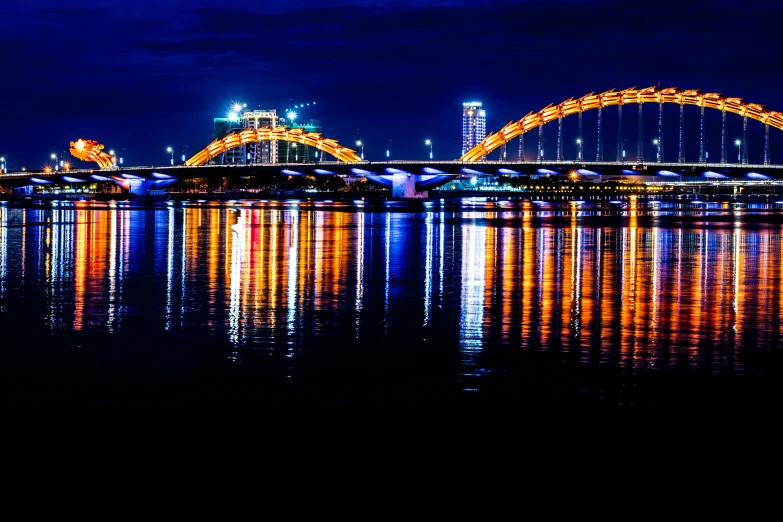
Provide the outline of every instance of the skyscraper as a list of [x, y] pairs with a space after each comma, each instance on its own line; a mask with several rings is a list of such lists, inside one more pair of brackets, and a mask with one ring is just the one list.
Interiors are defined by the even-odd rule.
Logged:
[[463, 103], [463, 120], [462, 134], [463, 138], [462, 149], [462, 154], [464, 154], [482, 141], [486, 136], [486, 114], [482, 107], [481, 102], [467, 102]]
[[[247, 144], [247, 157], [249, 163], [277, 163], [278, 142], [274, 141], [263, 141], [261, 142], [251, 143]], [[258, 110], [248, 111], [243, 114], [242, 121], [242, 125], [243, 129], [249, 128], [256, 129], [265, 127], [274, 128], [277, 126], [278, 117], [275, 108], [271, 110]]]

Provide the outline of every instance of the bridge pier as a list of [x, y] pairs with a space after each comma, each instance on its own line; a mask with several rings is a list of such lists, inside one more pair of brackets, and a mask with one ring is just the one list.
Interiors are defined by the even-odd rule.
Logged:
[[145, 197], [150, 196], [151, 190], [160, 190], [165, 186], [173, 183], [177, 180], [172, 177], [170, 177], [163, 179], [149, 179], [133, 176], [122, 178], [114, 178], [115, 183], [120, 186], [129, 191], [129, 194], [140, 197]]
[[428, 191], [417, 191], [416, 185], [422, 181], [422, 176], [409, 174], [396, 174], [391, 176], [392, 182], [392, 198], [417, 199], [428, 199]]

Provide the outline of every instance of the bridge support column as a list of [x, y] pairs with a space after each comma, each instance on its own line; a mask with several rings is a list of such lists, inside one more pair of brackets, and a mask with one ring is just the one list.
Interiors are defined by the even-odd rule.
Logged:
[[680, 102], [679, 123], [679, 142], [678, 159], [678, 163], [685, 163], [684, 146], [684, 105]]
[[722, 112], [722, 120], [721, 143], [721, 164], [727, 164], [726, 143], [726, 114], [725, 109]]
[[700, 106], [700, 148], [699, 163], [706, 163], [705, 152], [705, 125], [704, 106]]
[[664, 152], [663, 129], [663, 102], [659, 103], [658, 136], [658, 157], [657, 161], [660, 163], [664, 162]]
[[392, 198], [417, 199], [425, 199], [429, 196], [427, 191], [422, 191], [420, 192], [416, 190], [416, 183], [422, 181], [422, 176], [407, 174], [396, 174], [392, 176]]
[[623, 106], [622, 103], [618, 105], [618, 119], [617, 142], [617, 154], [616, 161], [620, 162], [624, 161], [623, 147], [624, 143], [623, 137], [622, 114]]
[[743, 118], [743, 138], [742, 147], [743, 151], [742, 156], [742, 164], [748, 164], [748, 133], [747, 118], [747, 114]]
[[598, 107], [597, 132], [597, 146], [596, 161], [603, 161], [602, 138], [602, 107]]
[[563, 161], [563, 153], [562, 130], [562, 116], [558, 118], [558, 130], [557, 153], [557, 161]]
[[765, 137], [764, 160], [764, 165], [770, 165], [770, 157], [769, 134], [769, 126], [767, 123], [765, 126]]
[[524, 134], [521, 134], [519, 140], [519, 153], [518, 157], [520, 162], [524, 162], [526, 161], [525, 157], [524, 146]]
[[643, 128], [643, 103], [639, 102], [638, 105], [638, 137], [637, 150], [637, 163], [641, 163], [644, 159]]

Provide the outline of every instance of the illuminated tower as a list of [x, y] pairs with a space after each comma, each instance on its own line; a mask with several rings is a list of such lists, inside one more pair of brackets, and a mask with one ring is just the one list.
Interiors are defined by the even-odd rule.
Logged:
[[462, 137], [463, 135], [462, 152], [463, 155], [481, 142], [486, 136], [486, 118], [485, 109], [483, 111], [481, 102], [463, 102]]

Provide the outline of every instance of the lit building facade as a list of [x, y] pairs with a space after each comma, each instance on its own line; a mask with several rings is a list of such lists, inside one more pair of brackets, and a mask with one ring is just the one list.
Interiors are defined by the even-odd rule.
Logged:
[[462, 150], [463, 155], [481, 142], [486, 136], [486, 113], [482, 106], [481, 102], [467, 102], [463, 103], [462, 134], [463, 137]]
[[[316, 163], [322, 160], [321, 156], [322, 152], [313, 147], [300, 144], [282, 141], [276, 142], [278, 155], [278, 162], [283, 163]], [[292, 122], [288, 127], [292, 129], [300, 128], [309, 133], [321, 133], [322, 129], [320, 120], [309, 119], [311, 120], [301, 120]], [[287, 123], [281, 118], [281, 126]]]
[[[248, 128], [255, 129], [266, 127], [275, 128], [279, 120], [275, 109], [270, 110], [246, 110], [241, 115], [235, 113], [225, 118], [214, 118], [214, 128], [213, 139], [220, 139], [233, 132], [240, 132]], [[278, 143], [274, 141], [265, 141], [254, 143], [250, 143], [230, 149], [215, 158], [210, 162], [223, 164], [242, 163], [276, 163], [278, 159]]]
[[[263, 141], [261, 142], [251, 143], [244, 145], [247, 149], [246, 156], [249, 163], [278, 163], [278, 143], [275, 141]], [[243, 114], [242, 121], [242, 129], [250, 128], [257, 129], [265, 127], [274, 128], [277, 126], [278, 118], [275, 109], [270, 110], [258, 110], [248, 111]]]

